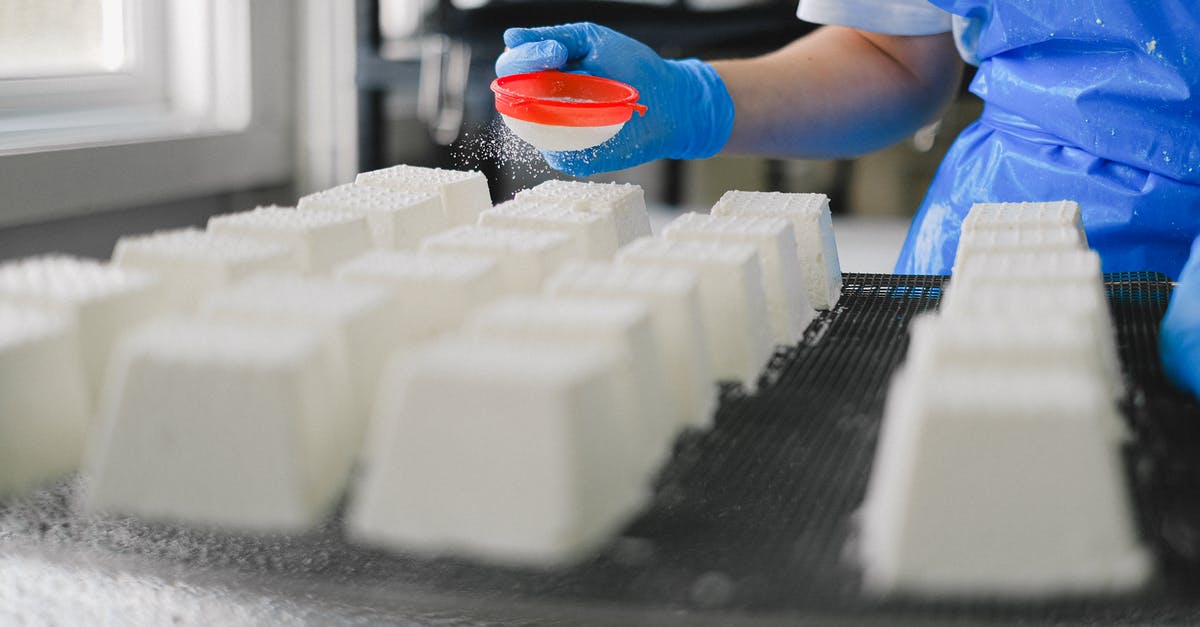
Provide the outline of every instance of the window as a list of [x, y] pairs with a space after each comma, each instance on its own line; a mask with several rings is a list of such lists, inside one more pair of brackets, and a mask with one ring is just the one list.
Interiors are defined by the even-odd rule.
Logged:
[[129, 13], [123, 0], [9, 0], [0, 7], [0, 78], [6, 79], [77, 75], [110, 74], [124, 69], [131, 58], [131, 42], [127, 41], [128, 30], [125, 20]]
[[291, 2], [287, 0], [5, 0], [0, 3], [0, 199], [0, 226], [105, 208], [125, 206], [286, 180], [291, 174]]

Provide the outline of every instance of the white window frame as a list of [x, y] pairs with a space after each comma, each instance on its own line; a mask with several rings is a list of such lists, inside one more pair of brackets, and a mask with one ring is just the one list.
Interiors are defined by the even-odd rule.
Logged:
[[[290, 0], [145, 0], [149, 10], [134, 17], [143, 24], [168, 23], [159, 42], [150, 31], [147, 47], [159, 50], [137, 50], [137, 67], [121, 76], [75, 77], [74, 90], [60, 90], [64, 78], [46, 78], [40, 95], [35, 89], [37, 80], [21, 80], [0, 86], [0, 227], [285, 182], [291, 179], [293, 164], [292, 136], [293, 8]], [[195, 54], [199, 48], [211, 54]]]

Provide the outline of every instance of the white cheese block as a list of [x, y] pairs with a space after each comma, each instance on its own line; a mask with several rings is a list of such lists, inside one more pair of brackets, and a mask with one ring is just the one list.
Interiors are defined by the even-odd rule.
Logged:
[[754, 245], [691, 241], [674, 241], [652, 238], [642, 238], [623, 248], [616, 255], [620, 264], [680, 267], [695, 271], [699, 278], [699, 291], [702, 319], [715, 373], [718, 379], [741, 382], [751, 393], [756, 390], [759, 375], [773, 353], [761, 270], [758, 258], [758, 250]]
[[479, 338], [447, 338], [423, 347], [389, 367], [372, 423], [371, 450], [347, 517], [348, 532], [357, 541], [418, 553], [459, 554], [510, 564], [554, 566], [578, 560], [598, 548], [635, 513], [645, 497], [645, 487], [625, 481], [623, 433], [612, 400], [617, 356], [596, 346], [563, 346]]
[[962, 233], [957, 247], [954, 270], [956, 274], [960, 267], [966, 267], [974, 256], [983, 253], [1010, 253], [1039, 254], [1087, 250], [1086, 243], [1082, 238], [1081, 232], [1069, 227], [1021, 227], [1023, 228], [978, 230]]
[[458, 329], [464, 320], [480, 306], [500, 296], [504, 291], [502, 285], [503, 279], [496, 261], [492, 257], [461, 254], [377, 250], [343, 263], [336, 268], [334, 274], [338, 281], [384, 285], [392, 288], [400, 299], [401, 305], [394, 313], [391, 330], [402, 337], [402, 344], [408, 344]]
[[619, 241], [615, 219], [611, 213], [585, 212], [572, 209], [569, 205], [535, 201], [508, 201], [481, 213], [479, 224], [485, 226], [558, 231], [569, 234], [573, 239], [574, 256], [587, 259], [608, 260], [616, 253]]
[[1152, 563], [1138, 541], [1120, 450], [1096, 423], [1113, 420], [1117, 409], [1097, 378], [1088, 373], [1052, 367], [1009, 369], [981, 366], [967, 370], [937, 369], [921, 373], [903, 370], [890, 387], [883, 426], [861, 519], [858, 551], [864, 570], [864, 586], [874, 593], [932, 596], [1047, 597], [1125, 592], [1147, 581]]
[[396, 325], [401, 309], [393, 288], [380, 285], [350, 284], [329, 279], [280, 274], [261, 274], [210, 295], [200, 307], [200, 315], [205, 318], [265, 324], [296, 325], [313, 328], [324, 334], [348, 374], [359, 419], [345, 425], [346, 431], [359, 435], [363, 432], [381, 371], [391, 352], [401, 345], [405, 338]]
[[1119, 368], [1113, 323], [1102, 283], [1065, 282], [1061, 283], [1019, 284], [978, 280], [969, 282], [956, 282], [952, 280], [942, 297], [939, 311], [945, 316], [972, 318], [982, 315], [1041, 317], [1066, 319], [1083, 326], [1092, 334], [1103, 357], [1105, 368], [1115, 370]]
[[668, 386], [675, 400], [674, 405], [679, 412], [677, 422], [679, 427], [706, 428], [711, 425], [716, 403], [716, 393], [699, 305], [699, 279], [694, 271], [682, 268], [655, 266], [618, 265], [611, 263], [572, 261], [567, 263], [546, 282], [546, 294], [556, 297], [573, 298], [578, 297], [623, 300], [633, 299], [643, 303], [650, 309], [655, 342], [665, 361]]
[[1043, 228], [1069, 228], [1077, 231], [1083, 246], [1087, 246], [1086, 235], [1082, 224], [1080, 205], [1074, 201], [1063, 200], [1051, 202], [979, 203], [974, 204], [963, 221], [961, 229], [963, 233], [984, 230], [1021, 230]]
[[98, 417], [99, 431], [91, 443], [86, 464], [90, 480], [84, 499], [87, 509], [200, 525], [259, 531], [301, 531], [316, 525], [334, 507], [346, 483], [360, 441], [355, 438], [347, 382], [319, 333], [309, 328], [166, 318], [140, 328], [126, 337], [116, 352]]
[[362, 253], [372, 247], [370, 232], [363, 217], [340, 211], [299, 211], [289, 207], [267, 206], [244, 212], [214, 216], [208, 220], [207, 231], [220, 235], [248, 237], [287, 245], [292, 252], [295, 266], [302, 272], [313, 274], [327, 274], [337, 263]]
[[249, 238], [217, 235], [196, 229], [189, 228], [148, 234], [120, 237], [114, 249], [112, 260], [116, 266], [153, 272], [162, 280], [167, 304], [171, 309], [183, 311], [192, 309], [209, 293], [255, 273], [299, 270], [289, 249], [285, 245]]
[[710, 213], [720, 216], [766, 216], [783, 218], [791, 221], [795, 234], [799, 261], [804, 270], [809, 300], [814, 308], [824, 310], [832, 309], [839, 297], [842, 283], [840, 263], [833, 229], [828, 197], [823, 194], [737, 191], [727, 191], [713, 207]]
[[956, 265], [953, 281], [960, 282], [981, 280], [993, 282], [1027, 283], [1064, 282], [1103, 283], [1100, 256], [1090, 249], [1069, 248], [1064, 250], [979, 252], [971, 255], [970, 259]]
[[535, 201], [568, 204], [578, 210], [612, 215], [615, 221], [618, 235], [618, 245], [622, 246], [640, 237], [651, 236], [651, 229], [642, 188], [634, 184], [601, 183], [559, 180], [548, 180], [534, 187], [517, 193], [514, 198], [519, 202]]
[[482, 309], [468, 325], [469, 332], [481, 337], [552, 343], [567, 346], [599, 346], [620, 355], [617, 367], [617, 397], [612, 400], [623, 423], [625, 448], [631, 457], [626, 464], [632, 482], [649, 488], [649, 480], [671, 450], [677, 431], [676, 410], [672, 405], [674, 399], [667, 392], [665, 374], [666, 366], [654, 342], [648, 307], [639, 302], [577, 298], [511, 297], [494, 303]]
[[102, 386], [110, 351], [122, 333], [142, 322], [164, 312], [165, 301], [162, 283], [154, 274], [121, 268], [91, 260], [64, 256], [44, 256], [24, 259], [0, 264], [0, 300], [22, 305], [40, 306], [65, 314], [73, 320], [78, 331], [79, 348], [91, 399], [96, 399]]
[[[923, 315], [910, 324], [910, 341], [905, 362], [918, 372], [927, 367], [942, 370], [970, 369], [981, 364], [999, 368], [1058, 367], [1094, 375], [1115, 402], [1124, 396], [1125, 388], [1111, 332], [1106, 329], [1098, 330], [1091, 324], [1081, 324], [1076, 317], [1048, 315], [1029, 312], [1002, 312], [975, 311], [969, 316]], [[1124, 437], [1127, 430], [1115, 424], [1103, 424], [1101, 428], [1116, 429], [1114, 436]]]
[[520, 293], [534, 293], [540, 290], [543, 281], [571, 256], [571, 239], [569, 235], [560, 232], [464, 225], [425, 239], [420, 247], [423, 252], [456, 253], [487, 255], [495, 259], [499, 266], [508, 290]]
[[665, 239], [745, 243], [755, 245], [758, 249], [762, 266], [766, 300], [775, 344], [790, 345], [799, 341], [815, 313], [809, 302], [807, 289], [797, 256], [796, 242], [791, 224], [780, 217], [716, 216], [689, 212], [678, 216], [663, 229]]
[[450, 225], [443, 210], [440, 196], [436, 193], [400, 191], [382, 187], [350, 183], [304, 196], [298, 200], [297, 208], [302, 211], [311, 210], [343, 211], [364, 217], [367, 221], [375, 246], [388, 249], [414, 249], [424, 237], [446, 230]]
[[76, 469], [80, 463], [89, 425], [91, 404], [79, 352], [79, 344], [74, 323], [69, 316], [40, 309], [0, 304], [0, 497], [44, 484]]
[[476, 223], [480, 212], [492, 206], [487, 178], [479, 171], [464, 171], [422, 167], [401, 164], [387, 168], [358, 174], [354, 183], [364, 185], [384, 187], [400, 191], [434, 193], [440, 196], [447, 223], [451, 226]]
[[1111, 318], [1102, 282], [1050, 282], [1030, 283], [978, 280], [960, 282], [952, 280], [945, 289], [940, 302], [939, 311], [946, 316], [972, 316], [989, 313], [997, 315], [1034, 315], [1072, 317], [1084, 321], [1098, 332], [1113, 333]]

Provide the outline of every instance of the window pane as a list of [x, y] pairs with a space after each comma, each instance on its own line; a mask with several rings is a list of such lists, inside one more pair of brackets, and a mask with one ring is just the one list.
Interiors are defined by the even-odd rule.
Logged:
[[0, 78], [18, 78], [111, 72], [121, 69], [127, 58], [125, 36], [125, 0], [0, 0]]

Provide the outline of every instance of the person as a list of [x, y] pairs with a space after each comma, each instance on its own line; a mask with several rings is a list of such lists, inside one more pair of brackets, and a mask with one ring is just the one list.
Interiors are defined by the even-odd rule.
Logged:
[[[722, 153], [807, 158], [854, 157], [896, 142], [935, 119], [956, 95], [964, 60], [978, 67], [969, 89], [984, 101], [983, 114], [954, 140], [915, 216], [894, 270], [907, 274], [950, 274], [964, 214], [977, 202], [1077, 200], [1090, 246], [1100, 253], [1103, 271], [1152, 271], [1179, 277], [1200, 231], [1200, 4], [1190, 0], [1062, 0], [800, 0], [797, 16], [823, 26], [778, 50], [753, 58], [709, 62], [661, 58], [644, 44], [591, 22], [509, 30], [503, 35], [507, 50], [496, 59], [497, 75], [553, 69], [583, 72], [627, 82], [637, 88], [648, 111], [603, 145], [584, 151], [542, 153], [552, 168], [581, 177], [660, 159], [699, 159]], [[1200, 244], [1178, 286], [1162, 330], [1163, 357], [1169, 374], [1200, 396]]]

